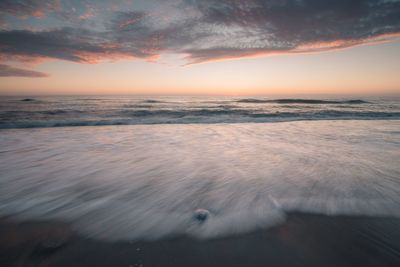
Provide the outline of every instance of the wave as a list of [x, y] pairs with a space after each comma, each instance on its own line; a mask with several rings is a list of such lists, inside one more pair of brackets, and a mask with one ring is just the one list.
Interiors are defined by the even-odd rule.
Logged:
[[331, 117], [335, 118], [346, 117], [363, 118], [367, 117], [374, 118], [382, 118], [398, 117], [400, 116], [400, 112], [374, 112], [364, 111], [356, 112], [333, 110], [325, 110], [313, 112], [273, 112], [269, 113], [257, 110], [245, 109], [238, 109], [224, 108], [222, 109], [193, 109], [171, 110], [130, 110], [121, 111], [120, 114], [132, 117], [153, 117], [157, 116], [164, 117], [174, 117], [203, 116], [219, 116], [223, 115], [238, 116], [257, 118], [263, 117], [270, 118], [291, 117], [295, 118], [300, 117], [309, 119], [322, 117], [327, 118]]
[[223, 123], [250, 123], [279, 122], [303, 120], [371, 120], [400, 119], [400, 104], [394, 99], [368, 99], [369, 103], [362, 99], [323, 99], [279, 98], [275, 99], [259, 98], [246, 98], [242, 99], [234, 98], [146, 98], [89, 98], [79, 99], [58, 97], [60, 98], [35, 99], [31, 102], [20, 102], [21, 98], [4, 99], [0, 106], [0, 128], [25, 128], [104, 125], [168, 124], [185, 124], [196, 123], [200, 124]]
[[209, 116], [228, 115], [226, 114], [233, 115], [246, 115], [251, 116], [252, 113], [251, 110], [235, 109], [228, 109], [225, 108], [221, 109], [193, 109], [171, 110], [133, 110], [121, 111], [121, 114], [127, 115], [135, 117], [159, 116], [171, 116], [175, 117], [196, 116]]
[[338, 101], [340, 100], [329, 100], [309, 99], [277, 99], [273, 100], [255, 99], [242, 99], [237, 101], [237, 102], [242, 103], [266, 103], [287, 104], [366, 104], [370, 102], [358, 99], [350, 100]]
[[[400, 120], [400, 112], [357, 112], [330, 110], [326, 110], [315, 112], [283, 112], [265, 113], [255, 110], [231, 109], [217, 109], [215, 110], [201, 109], [199, 110], [147, 110], [123, 111], [99, 118], [77, 118], [55, 119], [48, 118], [28, 119], [0, 120], [0, 129], [25, 128], [38, 128], [57, 127], [80, 126], [98, 126], [117, 125], [160, 124], [201, 124], [224, 123], [262, 123], [273, 122], [327, 120]], [[60, 111], [55, 111], [53, 115], [64, 114]], [[29, 117], [28, 113], [21, 118]]]
[[142, 101], [144, 103], [166, 103], [166, 101], [154, 100], [151, 99]]
[[43, 111], [39, 112], [42, 114], [49, 115], [56, 115], [65, 114], [69, 112], [69, 111], [61, 109], [55, 109], [57, 110], [51, 110]]
[[121, 107], [126, 108], [151, 108], [154, 106], [150, 104], [126, 104]]

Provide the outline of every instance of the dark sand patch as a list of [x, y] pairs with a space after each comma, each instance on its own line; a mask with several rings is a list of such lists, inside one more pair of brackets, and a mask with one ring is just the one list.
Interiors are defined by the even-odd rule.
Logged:
[[187, 237], [181, 237], [151, 242], [145, 241], [112, 243], [85, 238], [73, 232], [68, 224], [53, 222], [36, 222], [16, 223], [9, 219], [1, 219], [0, 224], [0, 266], [133, 266], [278, 266], [400, 266], [400, 219], [386, 218], [327, 216], [294, 213], [289, 215], [286, 222], [279, 226], [246, 234], [210, 240], [198, 240]]

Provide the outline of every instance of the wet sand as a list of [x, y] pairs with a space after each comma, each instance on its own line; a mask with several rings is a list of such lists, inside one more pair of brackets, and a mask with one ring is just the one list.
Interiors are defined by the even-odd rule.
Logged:
[[293, 213], [288, 215], [286, 222], [278, 226], [245, 234], [209, 240], [200, 240], [184, 236], [155, 241], [115, 242], [107, 242], [86, 238], [73, 231], [70, 225], [58, 222], [31, 222], [17, 223], [9, 218], [0, 219], [0, 266], [133, 266], [277, 266], [400, 266], [400, 219], [363, 217], [331, 216]]

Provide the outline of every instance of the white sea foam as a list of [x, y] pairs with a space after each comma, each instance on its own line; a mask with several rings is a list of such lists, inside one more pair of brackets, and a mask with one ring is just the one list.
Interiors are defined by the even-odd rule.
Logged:
[[[13, 215], [20, 219], [55, 219], [70, 221], [77, 230], [92, 237], [115, 240], [126, 239], [155, 239], [176, 234], [189, 234], [201, 238], [207, 238], [232, 234], [275, 225], [283, 220], [287, 211], [302, 211], [333, 215], [337, 214], [383, 216], [400, 216], [400, 121], [310, 121], [268, 124], [151, 125], [0, 130], [0, 215]], [[194, 220], [194, 212], [198, 209], [206, 209], [210, 214], [202, 224]]]

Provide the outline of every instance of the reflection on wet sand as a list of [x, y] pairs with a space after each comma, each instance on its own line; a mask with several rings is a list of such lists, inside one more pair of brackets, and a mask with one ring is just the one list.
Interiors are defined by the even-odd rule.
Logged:
[[0, 220], [0, 266], [98, 266], [214, 266], [349, 266], [400, 266], [400, 219], [387, 218], [332, 216], [328, 216], [294, 213], [288, 215], [286, 223], [269, 229], [264, 229], [242, 235], [206, 240], [200, 240], [184, 236], [155, 241], [107, 242], [85, 238], [73, 232], [68, 224], [55, 222], [42, 222], [16, 223], [11, 219]]

